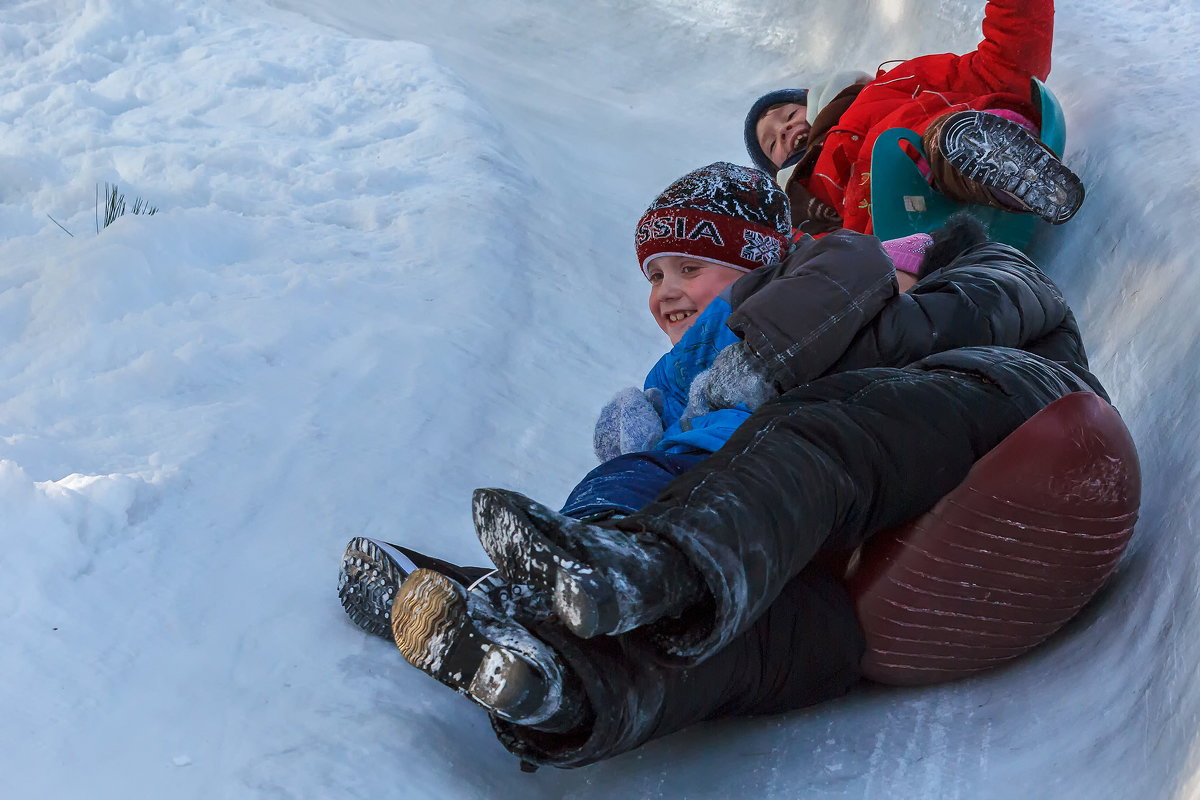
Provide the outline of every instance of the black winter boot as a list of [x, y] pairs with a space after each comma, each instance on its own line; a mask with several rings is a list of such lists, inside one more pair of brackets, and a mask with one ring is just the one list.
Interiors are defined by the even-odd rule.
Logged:
[[1023, 127], [998, 115], [979, 111], [962, 111], [949, 116], [939, 134], [939, 148], [949, 164], [970, 180], [1015, 199], [1026, 210], [1055, 225], [1067, 222], [1083, 204], [1085, 191], [1080, 179]]
[[355, 537], [348, 544], [343, 555], [338, 583], [338, 595], [346, 612], [354, 624], [370, 634], [391, 639], [390, 617], [392, 604], [397, 590], [406, 577], [417, 568], [407, 554], [395, 545], [364, 537]]
[[394, 639], [407, 662], [509, 722], [548, 731], [569, 731], [584, 722], [590, 709], [578, 679], [552, 648], [540, 640], [514, 617], [533, 623], [548, 618], [548, 608], [541, 609], [527, 587], [496, 585], [488, 591], [472, 590], [433, 569], [417, 569], [401, 585], [392, 610], [391, 622]]
[[559, 514], [518, 493], [499, 489], [478, 489], [473, 496], [474, 523], [482, 546], [505, 579], [552, 595], [555, 614], [571, 631], [582, 638], [625, 632], [642, 625], [677, 616], [705, 596], [704, 582], [679, 549], [650, 534], [619, 531], [611, 520], [591, 525]]
[[482, 578], [490, 586], [500, 583], [499, 577], [489, 578], [490, 569], [475, 567], [460, 567], [407, 548], [379, 540], [363, 537], [355, 537], [348, 543], [342, 558], [338, 582], [338, 595], [347, 614], [355, 625], [373, 635], [392, 641], [391, 620], [392, 603], [400, 586], [408, 576], [418, 568], [432, 568], [468, 585]]

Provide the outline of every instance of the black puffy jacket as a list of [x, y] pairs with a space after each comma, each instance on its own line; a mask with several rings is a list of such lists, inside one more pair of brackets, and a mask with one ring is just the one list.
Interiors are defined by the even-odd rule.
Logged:
[[[875, 237], [842, 230], [816, 240], [805, 236], [782, 263], [750, 273], [732, 285], [729, 326], [766, 365], [769, 376], [781, 393], [828, 374], [870, 367], [903, 367], [934, 354], [963, 347], [999, 346], [1023, 349], [1085, 373], [1087, 360], [1075, 319], [1057, 286], [1022, 252], [1005, 244], [989, 242], [968, 249], [947, 266], [923, 278], [908, 293], [899, 293], [892, 262]], [[1107, 396], [1097, 380], [1087, 380], [1101, 396]]]

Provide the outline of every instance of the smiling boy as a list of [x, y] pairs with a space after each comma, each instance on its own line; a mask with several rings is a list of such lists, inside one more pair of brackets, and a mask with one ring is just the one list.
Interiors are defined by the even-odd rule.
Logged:
[[724, 289], [744, 274], [742, 270], [728, 265], [705, 261], [691, 256], [667, 255], [656, 258], [649, 267], [647, 276], [652, 286], [649, 301], [651, 312], [659, 326], [669, 338], [672, 344], [677, 344], [699, 315]]
[[787, 197], [765, 172], [721, 161], [693, 171], [674, 182], [653, 201], [636, 226], [635, 246], [639, 264], [650, 285], [649, 311], [673, 345], [648, 374], [642, 392], [631, 389], [619, 393], [601, 413], [593, 444], [602, 463], [621, 455], [653, 450], [672, 455], [705, 455], [718, 449], [750, 412], [746, 407], [724, 409], [687, 420], [683, 419], [693, 378], [710, 367], [719, 352], [739, 339], [725, 323], [731, 311], [726, 292], [733, 283], [755, 269], [782, 261], [790, 245], [791, 223]]
[[649, 301], [651, 314], [675, 345], [701, 312], [729, 285], [751, 270], [780, 261], [788, 248], [791, 230], [787, 199], [764, 173], [725, 162], [718, 162], [691, 172], [676, 181], [657, 197], [639, 221], [635, 241], [640, 267], [652, 286]]
[[811, 127], [806, 117], [807, 103], [794, 100], [769, 107], [758, 119], [755, 129], [757, 143], [772, 163], [781, 169], [787, 161], [799, 156], [806, 143]]

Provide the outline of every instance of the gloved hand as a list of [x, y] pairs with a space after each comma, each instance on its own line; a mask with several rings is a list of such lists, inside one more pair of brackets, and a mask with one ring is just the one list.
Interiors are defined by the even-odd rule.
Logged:
[[594, 451], [599, 461], [604, 462], [623, 454], [650, 450], [661, 440], [664, 430], [662, 419], [663, 395], [658, 389], [641, 390], [635, 387], [629, 387], [620, 391], [602, 409], [596, 424], [593, 441]]
[[716, 409], [730, 408], [743, 404], [752, 411], [779, 394], [772, 382], [767, 378], [765, 367], [757, 357], [750, 355], [743, 342], [737, 342], [726, 347], [716, 356], [711, 367], [694, 378], [689, 390], [688, 404], [681, 418], [687, 420], [704, 415]]

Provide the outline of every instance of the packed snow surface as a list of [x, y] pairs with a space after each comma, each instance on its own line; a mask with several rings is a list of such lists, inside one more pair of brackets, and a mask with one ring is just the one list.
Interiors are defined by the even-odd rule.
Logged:
[[[483, 560], [469, 521], [472, 488], [508, 486], [555, 505], [593, 464], [589, 438], [596, 411], [617, 388], [638, 383], [667, 344], [650, 317], [632, 246], [634, 222], [656, 193], [685, 171], [719, 159], [743, 163], [741, 115], [762, 91], [925, 52], [966, 52], [977, 44], [984, 0], [668, 0], [400, 2], [396, 0], [16, 0], [0, 4], [0, 633], [0, 794], [7, 798], [475, 797], [1146, 798], [1198, 796], [1197, 495], [1200, 272], [1198, 268], [1200, 8], [1179, 0], [1060, 2], [1052, 84], [1068, 115], [1067, 159], [1088, 185], [1088, 200], [1071, 224], [1041, 233], [1033, 253], [1062, 286], [1082, 323], [1094, 370], [1107, 385], [1141, 449], [1145, 494], [1136, 542], [1116, 581], [1063, 635], [1006, 670], [940, 688], [868, 691], [802, 713], [700, 726], [591, 769], [524, 774], [495, 740], [482, 711], [406, 665], [395, 649], [349, 625], [334, 595], [339, 555], [351, 535], [379, 536], [466, 563]], [[97, 230], [97, 196], [108, 182], [159, 209]]]

